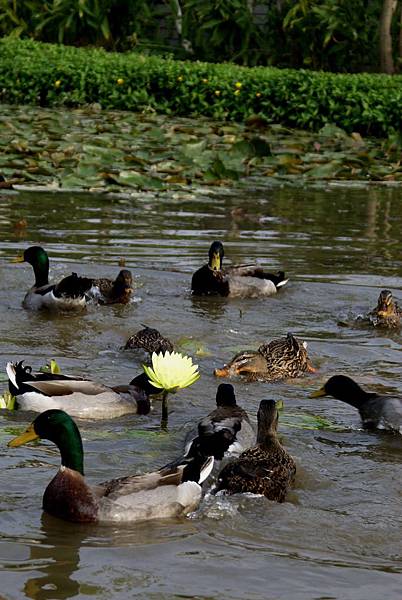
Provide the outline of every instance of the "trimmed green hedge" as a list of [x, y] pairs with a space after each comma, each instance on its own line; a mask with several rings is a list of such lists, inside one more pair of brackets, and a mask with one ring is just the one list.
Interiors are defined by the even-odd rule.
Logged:
[[402, 129], [402, 77], [370, 74], [341, 74], [261, 67], [249, 68], [228, 64], [215, 64], [178, 61], [133, 53], [122, 54], [108, 53], [101, 49], [83, 49], [24, 40], [2, 39], [0, 43], [0, 102], [16, 104], [39, 104], [43, 106], [78, 106], [98, 102], [103, 108], [139, 111], [146, 110], [185, 116], [200, 116], [241, 121], [252, 115], [260, 115], [270, 122], [298, 128], [318, 129], [328, 123], [333, 123], [347, 131], [380, 136]]

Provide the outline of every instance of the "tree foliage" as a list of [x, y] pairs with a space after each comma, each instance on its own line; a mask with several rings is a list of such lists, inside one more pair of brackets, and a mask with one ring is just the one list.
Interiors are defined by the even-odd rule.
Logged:
[[102, 46], [110, 50], [126, 51], [135, 48], [150, 52], [174, 53], [176, 57], [213, 61], [229, 61], [247, 65], [272, 65], [284, 67], [301, 67], [345, 72], [374, 71], [381, 69], [387, 72], [400, 71], [402, 46], [401, 23], [402, 0], [132, 0], [0, 0], [0, 36], [28, 37], [47, 42], [61, 42], [66, 44]]

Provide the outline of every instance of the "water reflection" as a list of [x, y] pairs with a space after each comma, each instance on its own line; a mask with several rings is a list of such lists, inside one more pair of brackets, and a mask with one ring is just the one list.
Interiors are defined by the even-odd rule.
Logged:
[[80, 583], [73, 576], [79, 567], [80, 559], [80, 550], [82, 542], [88, 535], [89, 528], [72, 524], [64, 523], [43, 513], [41, 521], [41, 526], [38, 533], [42, 536], [38, 542], [30, 545], [30, 560], [36, 565], [40, 575], [31, 578], [26, 581], [24, 588], [25, 595], [34, 600], [51, 600], [71, 598], [80, 594]]

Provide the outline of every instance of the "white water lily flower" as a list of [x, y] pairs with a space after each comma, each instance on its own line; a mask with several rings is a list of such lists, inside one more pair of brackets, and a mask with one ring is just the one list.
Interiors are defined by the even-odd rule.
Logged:
[[167, 392], [175, 392], [179, 389], [187, 387], [191, 385], [200, 378], [200, 374], [198, 370], [198, 365], [193, 364], [191, 357], [185, 356], [177, 352], [167, 352], [158, 354], [152, 353], [152, 368], [143, 364], [143, 368], [151, 384], [156, 387], [164, 390]]
[[0, 396], [0, 409], [3, 409], [14, 410], [15, 406], [15, 402], [16, 398], [8, 391], [5, 391], [3, 395]]

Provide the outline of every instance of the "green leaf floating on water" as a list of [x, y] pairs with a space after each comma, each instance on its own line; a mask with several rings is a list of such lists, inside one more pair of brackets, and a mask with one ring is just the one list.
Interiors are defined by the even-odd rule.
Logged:
[[326, 419], [320, 416], [307, 413], [297, 413], [287, 412], [281, 415], [280, 420], [281, 424], [288, 427], [309, 430], [319, 430], [342, 431], [345, 429], [332, 423]]
[[212, 354], [205, 345], [201, 341], [187, 337], [183, 336], [177, 341], [175, 345], [179, 350], [184, 351], [196, 356], [203, 357], [209, 356]]

